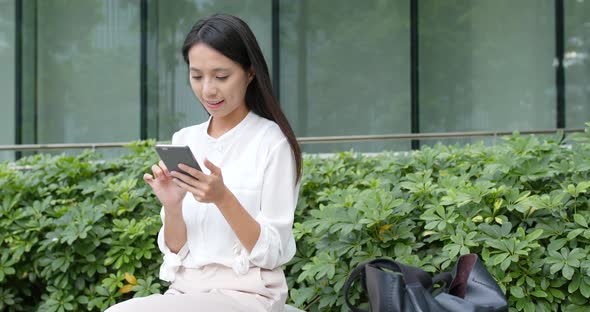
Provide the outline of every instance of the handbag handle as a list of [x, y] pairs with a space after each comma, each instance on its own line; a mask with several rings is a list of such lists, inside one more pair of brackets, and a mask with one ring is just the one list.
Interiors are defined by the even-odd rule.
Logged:
[[[367, 261], [360, 264], [351, 272], [343, 287], [344, 295], [345, 302], [351, 311], [356, 312], [370, 312], [368, 311], [354, 306], [350, 303], [349, 296], [349, 289], [353, 282], [359, 278], [364, 282], [364, 277], [365, 267], [371, 261]], [[362, 287], [366, 292], [366, 284], [362, 281]]]
[[449, 272], [443, 272], [433, 276], [432, 281], [433, 285], [435, 285], [441, 282], [444, 282], [444, 287], [448, 287], [452, 282], [453, 278], [452, 274]]
[[404, 280], [406, 284], [417, 283], [421, 284], [424, 288], [430, 291], [433, 285], [433, 280], [430, 275], [421, 269], [417, 267], [409, 266], [399, 262], [386, 259], [377, 259], [375, 260], [371, 261], [367, 264], [371, 265], [380, 269], [384, 268], [393, 271], [402, 273]]
[[443, 272], [433, 276], [432, 280], [433, 286], [438, 284], [442, 284], [443, 285], [439, 288], [431, 291], [432, 295], [435, 297], [439, 294], [443, 292], [447, 292], [453, 280], [453, 275], [449, 272]]
[[351, 273], [343, 287], [345, 302], [351, 311], [356, 312], [369, 312], [352, 305], [349, 300], [349, 289], [354, 281], [360, 278], [362, 282], [362, 286], [365, 291], [367, 291], [364, 280], [365, 266], [372, 266], [381, 269], [387, 269], [392, 271], [401, 273], [403, 276], [406, 284], [415, 283], [420, 283], [423, 287], [429, 291], [431, 291], [433, 284], [433, 280], [428, 273], [419, 268], [411, 266], [408, 266], [399, 262], [388, 259], [375, 259], [359, 264]]

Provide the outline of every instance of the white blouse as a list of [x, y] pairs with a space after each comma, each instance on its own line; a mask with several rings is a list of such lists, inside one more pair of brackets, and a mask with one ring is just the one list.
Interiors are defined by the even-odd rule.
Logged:
[[294, 256], [296, 249], [292, 229], [299, 185], [296, 181], [296, 162], [291, 148], [286, 138], [276, 123], [250, 112], [237, 126], [216, 139], [207, 134], [210, 119], [204, 123], [179, 130], [172, 136], [172, 144], [189, 146], [204, 173], [211, 174], [204, 164], [205, 157], [221, 169], [224, 183], [248, 212], [260, 225], [261, 231], [257, 242], [250, 253], [242, 244], [217, 207], [213, 204], [197, 202], [191, 193], [187, 193], [182, 204], [183, 218], [187, 228], [187, 242], [178, 253], [172, 253], [165, 243], [164, 234], [165, 210], [161, 209], [162, 227], [158, 236], [158, 245], [164, 256], [164, 261], [160, 269], [160, 279], [172, 282], [179, 267], [195, 268], [214, 263], [231, 267], [237, 274], [246, 274], [250, 268], [255, 266], [267, 269], [273, 269], [287, 263]]

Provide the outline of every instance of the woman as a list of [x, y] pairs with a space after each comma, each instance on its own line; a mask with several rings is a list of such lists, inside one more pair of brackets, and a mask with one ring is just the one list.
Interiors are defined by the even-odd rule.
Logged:
[[165, 294], [132, 299], [109, 308], [107, 312], [134, 311], [282, 311], [287, 297], [287, 284], [281, 267], [293, 257], [295, 249], [292, 227], [298, 192], [298, 182], [301, 175], [301, 155], [295, 136], [272, 91], [267, 65], [255, 37], [245, 22], [236, 17], [227, 15], [214, 15], [196, 23], [186, 37], [182, 50], [183, 56], [189, 67], [190, 83], [195, 94], [210, 115], [208, 122], [179, 130], [172, 136], [172, 144], [189, 145], [204, 172], [180, 165], [189, 175], [168, 171], [162, 161], [151, 167], [153, 175], [145, 173], [144, 179], [151, 187], [163, 206], [161, 213], [163, 225], [158, 237], [158, 245], [165, 256], [160, 271], [160, 279], [172, 282]]

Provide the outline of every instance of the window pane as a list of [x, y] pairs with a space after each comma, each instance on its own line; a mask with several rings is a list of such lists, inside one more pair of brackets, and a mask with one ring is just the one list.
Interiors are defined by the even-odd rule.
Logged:
[[[14, 18], [15, 14], [14, 1], [10, 0], [0, 0], [0, 69], [0, 95], [0, 112], [0, 145], [5, 144], [15, 144], [15, 113], [14, 109], [15, 105], [14, 90], [15, 85], [14, 80], [15, 73], [14, 68], [15, 55], [14, 54], [15, 43], [14, 36], [15, 31], [14, 26]], [[0, 161], [9, 160], [14, 160], [14, 152], [0, 152]]]
[[181, 48], [186, 35], [197, 20], [215, 13], [225, 13], [238, 16], [248, 24], [254, 33], [270, 67], [271, 65], [271, 2], [266, 0], [246, 0], [242, 1], [226, 0], [209, 1], [205, 0], [186, 0], [182, 1], [158, 1], [157, 14], [158, 23], [157, 28], [157, 94], [154, 98], [150, 98], [150, 105], [157, 106], [158, 137], [162, 140], [170, 140], [173, 133], [183, 127], [207, 121], [208, 115], [190, 88], [189, 81], [188, 69], [181, 55]]
[[38, 2], [38, 57], [37, 62], [38, 108], [38, 137], [39, 143], [108, 142], [127, 141], [139, 138], [140, 110], [139, 76], [140, 70], [139, 0], [91, 0], [81, 1], [45, 0]]
[[419, 2], [420, 132], [434, 132], [480, 130], [519, 130], [556, 128], [555, 70], [553, 64], [555, 47], [554, 36], [554, 3], [550, 1], [524, 0], [519, 1], [505, 0], [460, 0], [450, 1], [424, 0]]
[[590, 1], [579, 0], [577, 1], [564, 1], [565, 9], [565, 55], [564, 59], [566, 91], [566, 127], [571, 128], [578, 128], [585, 127], [585, 122], [590, 122], [590, 61], [589, 57], [590, 45]]
[[[282, 0], [280, 4], [280, 93], [281, 104], [294, 129], [297, 136], [329, 136], [404, 133], [410, 133], [410, 68], [409, 1], [348, 1], [345, 6], [340, 0], [311, 1], [307, 0], [293, 1]], [[410, 145], [406, 142], [373, 142], [365, 143], [317, 144], [303, 146], [305, 152], [333, 152], [353, 148], [358, 151], [371, 152], [386, 149], [407, 149]]]

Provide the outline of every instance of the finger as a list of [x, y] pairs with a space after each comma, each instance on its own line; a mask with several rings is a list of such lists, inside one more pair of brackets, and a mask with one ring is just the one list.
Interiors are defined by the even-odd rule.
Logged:
[[204, 163], [206, 167], [210, 170], [212, 174], [217, 176], [221, 175], [221, 170], [220, 168], [216, 166], [211, 162], [207, 159], [206, 158]]
[[151, 187], [153, 180], [153, 176], [147, 173], [145, 173], [143, 177], [144, 181], [150, 185]]
[[162, 169], [158, 166], [157, 165], [153, 165], [151, 168], [155, 178], [158, 179], [160, 179], [162, 177], [163, 173]]
[[189, 174], [193, 177], [199, 180], [206, 180], [208, 176], [199, 170], [191, 167], [181, 163], [179, 164], [179, 168], [183, 170]]
[[193, 194], [194, 198], [199, 202], [203, 203], [207, 202], [206, 198], [204, 197], [204, 193], [200, 192], [202, 193], [197, 194]]
[[202, 194], [202, 192], [194, 187], [186, 183], [179, 179], [175, 178], [174, 177], [173, 181], [175, 184], [184, 190], [193, 194], [194, 195], [198, 194]]
[[205, 185], [205, 183], [191, 176], [175, 171], [174, 170], [171, 174], [172, 177], [181, 181], [184, 183], [189, 185], [193, 187], [202, 189]]
[[170, 176], [170, 173], [167, 167], [163, 161], [161, 159], [158, 164], [160, 168], [161, 168], [165, 175]]

